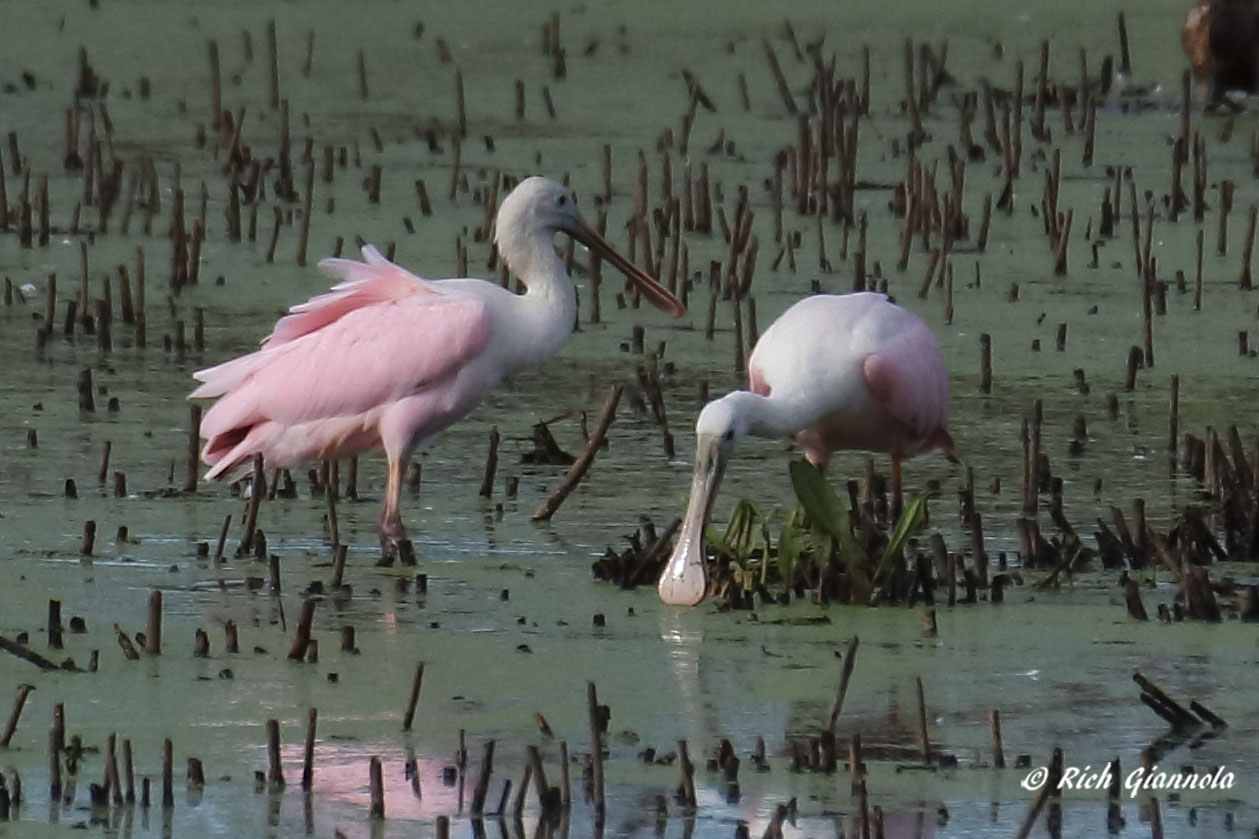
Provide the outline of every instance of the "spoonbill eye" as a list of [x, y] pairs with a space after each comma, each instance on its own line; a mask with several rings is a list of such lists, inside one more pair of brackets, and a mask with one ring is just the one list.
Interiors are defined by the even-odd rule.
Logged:
[[733, 430], [731, 429], [725, 432], [722, 436], [724, 441], [729, 442], [733, 440], [734, 436]]
[[565, 194], [558, 197], [558, 206], [563, 206], [567, 204], [568, 198]]

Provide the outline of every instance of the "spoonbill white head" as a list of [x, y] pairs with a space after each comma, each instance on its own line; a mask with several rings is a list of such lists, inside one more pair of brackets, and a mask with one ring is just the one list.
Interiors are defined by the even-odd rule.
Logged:
[[622, 272], [648, 303], [675, 317], [686, 313], [681, 302], [651, 277], [620, 254], [592, 227], [581, 217], [575, 197], [569, 189], [557, 182], [541, 176], [532, 176], [520, 182], [501, 202], [495, 225], [495, 240], [502, 255], [511, 267], [523, 276], [530, 265], [538, 264], [540, 248], [553, 248], [551, 239], [557, 231], [566, 233]]
[[696, 450], [689, 501], [676, 546], [668, 565], [658, 580], [658, 593], [666, 604], [681, 606], [693, 606], [703, 601], [707, 587], [707, 573], [705, 560], [704, 533], [727, 465], [738, 443], [749, 432], [750, 420], [742, 404], [748, 393], [735, 392], [707, 404], [701, 412], [696, 424]]

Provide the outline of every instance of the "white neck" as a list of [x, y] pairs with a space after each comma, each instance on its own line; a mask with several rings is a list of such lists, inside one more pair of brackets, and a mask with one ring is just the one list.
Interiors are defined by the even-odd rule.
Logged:
[[733, 407], [735, 413], [740, 419], [740, 427], [736, 431], [740, 436], [747, 435], [768, 438], [779, 438], [791, 435], [799, 430], [800, 424], [798, 414], [791, 405], [782, 400], [759, 395], [748, 391], [734, 391], [721, 398]]
[[503, 257], [512, 271], [526, 286], [525, 294], [517, 297], [519, 314], [516, 326], [519, 333], [519, 357], [514, 360], [519, 368], [536, 366], [557, 352], [571, 333], [577, 312], [575, 288], [555, 250], [549, 237], [515, 237], [510, 243], [504, 242]]

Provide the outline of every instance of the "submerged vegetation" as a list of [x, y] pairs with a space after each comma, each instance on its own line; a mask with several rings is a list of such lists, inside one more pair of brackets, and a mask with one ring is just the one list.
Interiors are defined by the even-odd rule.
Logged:
[[[1161, 570], [1175, 583], [1170, 602], [1158, 603], [1157, 618], [1171, 622], [1189, 619], [1218, 622], [1230, 614], [1244, 621], [1259, 620], [1259, 585], [1229, 577], [1213, 582], [1208, 568], [1225, 561], [1248, 562], [1257, 558], [1253, 546], [1259, 532], [1259, 493], [1241, 448], [1232, 466], [1223, 450], [1218, 452], [1214, 476], [1203, 488], [1204, 504], [1185, 506], [1163, 534], [1146, 522], [1143, 500], [1136, 500], [1132, 526], [1119, 508], [1111, 507], [1111, 525], [1098, 517], [1090, 546], [1080, 536], [1062, 511], [1061, 479], [1050, 478], [1049, 516], [1057, 531], [1046, 536], [1031, 517], [1018, 520], [1022, 548], [1012, 569], [1003, 551], [993, 569], [983, 548], [982, 523], [973, 509], [973, 488], [961, 491], [960, 519], [971, 532], [970, 553], [950, 553], [940, 532], [931, 533], [924, 547], [921, 532], [931, 522], [928, 503], [936, 493], [921, 494], [904, 505], [871, 467], [862, 481], [847, 481], [845, 502], [820, 471], [801, 459], [789, 466], [796, 503], [786, 508], [768, 508], [747, 496], [734, 502], [724, 531], [709, 527], [705, 540], [709, 590], [724, 608], [740, 609], [809, 599], [818, 604], [934, 606], [937, 588], [945, 587], [947, 603], [1002, 602], [1007, 585], [1030, 582], [1037, 591], [1055, 590], [1073, 583], [1078, 573], [1097, 570], [1117, 571], [1130, 617], [1148, 621], [1141, 588], [1154, 589]], [[627, 537], [628, 547], [618, 552], [609, 546], [591, 568], [595, 577], [629, 589], [654, 582], [664, 567], [680, 522], [676, 520], [660, 535], [648, 519], [639, 531]], [[1026, 582], [1022, 571], [1044, 572]], [[1190, 448], [1201, 442], [1188, 435]]]
[[[844, 503], [819, 470], [802, 460], [790, 463], [791, 480], [797, 503], [787, 508], [764, 510], [753, 499], [743, 498], [735, 502], [724, 533], [710, 527], [706, 534], [710, 592], [735, 609], [756, 603], [787, 603], [810, 594], [817, 602], [865, 604], [913, 602], [919, 589], [918, 580], [905, 561], [907, 545], [927, 520], [927, 496], [917, 496], [902, 509], [890, 510], [884, 493], [860, 495], [854, 483], [849, 486], [849, 506]], [[596, 577], [630, 587], [655, 580], [664, 566], [669, 542], [677, 528], [674, 524], [660, 538], [631, 536], [629, 549], [619, 554], [611, 549], [592, 567]]]

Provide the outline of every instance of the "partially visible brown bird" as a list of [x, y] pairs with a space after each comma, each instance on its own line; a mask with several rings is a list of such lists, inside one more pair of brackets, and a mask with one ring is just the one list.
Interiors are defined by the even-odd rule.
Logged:
[[1259, 92], [1259, 0], [1197, 0], [1187, 11], [1182, 30], [1182, 45], [1189, 59], [1193, 75], [1204, 86], [1209, 105], [1221, 104], [1227, 91], [1239, 90], [1249, 93]]

